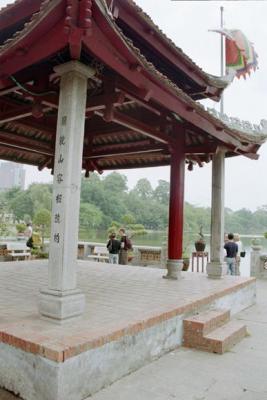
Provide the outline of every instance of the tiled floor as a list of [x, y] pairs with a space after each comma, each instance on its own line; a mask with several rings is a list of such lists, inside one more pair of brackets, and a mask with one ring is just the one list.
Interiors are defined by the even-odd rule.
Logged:
[[98, 346], [109, 340], [113, 340], [132, 329], [139, 330], [172, 316], [193, 308], [197, 304], [217, 297], [222, 293], [234, 290], [239, 286], [245, 285], [249, 278], [233, 277], [228, 276], [221, 280], [209, 280], [206, 275], [187, 272], [183, 273], [183, 279], [176, 281], [162, 279], [163, 270], [137, 267], [113, 265], [79, 261], [78, 266], [78, 285], [86, 295], [86, 311], [84, 315], [78, 322], [65, 324], [63, 327], [38, 318], [38, 296], [40, 287], [46, 286], [47, 278], [47, 261], [27, 261], [25, 262], [0, 263], [0, 330], [1, 340], [26, 350], [37, 353], [56, 361], [62, 361], [66, 358], [92, 347]]

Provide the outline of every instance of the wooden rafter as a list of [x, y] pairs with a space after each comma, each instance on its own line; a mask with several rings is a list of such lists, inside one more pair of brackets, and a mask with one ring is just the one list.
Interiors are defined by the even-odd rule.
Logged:
[[[177, 51], [176, 51], [168, 44], [162, 38], [157, 31], [150, 27], [148, 22], [141, 18], [136, 18], [130, 6], [123, 0], [119, 0], [118, 15], [118, 20], [123, 22], [130, 27], [132, 31], [145, 41], [149, 46], [158, 56], [178, 69], [187, 76], [193, 81], [200, 86], [200, 92], [202, 87], [207, 87], [207, 83], [203, 79], [192, 64], [190, 65], [181, 55], [179, 56]], [[218, 89], [216, 89], [214, 94], [218, 95]]]
[[135, 141], [123, 143], [117, 143], [98, 145], [93, 148], [92, 152], [96, 154], [103, 152], [116, 151], [122, 151], [130, 149], [135, 149], [137, 150], [152, 145], [152, 141], [148, 139], [143, 140]]
[[[170, 143], [173, 139], [171, 137], [163, 133], [136, 119], [128, 116], [124, 114], [117, 111], [114, 111], [112, 118], [112, 122], [115, 122], [125, 127], [142, 134], [145, 136], [150, 137], [155, 140], [166, 144]], [[97, 111], [96, 114], [102, 116], [103, 118], [104, 114], [102, 111]]]
[[16, 120], [15, 123], [18, 128], [23, 128], [23, 129], [31, 131], [32, 129], [37, 130], [44, 134], [50, 138], [55, 137], [56, 131], [56, 127], [49, 125], [45, 122], [43, 118], [38, 119], [30, 118], [26, 118], [24, 119]]
[[39, 150], [47, 152], [53, 152], [54, 150], [50, 143], [45, 142], [38, 139], [36, 139], [11, 132], [0, 129], [0, 140], [1, 142], [5, 142], [11, 145], [13, 145], [17, 147], [25, 147], [30, 150]]
[[[166, 85], [159, 79], [158, 80], [153, 76], [149, 76], [141, 71], [131, 70], [130, 65], [138, 62], [138, 57], [128, 53], [128, 60], [123, 60], [122, 57], [127, 51], [122, 42], [120, 42], [120, 52], [110, 43], [119, 43], [119, 36], [107, 23], [103, 21], [103, 17], [99, 13], [95, 12], [95, 22], [93, 22], [93, 32], [91, 37], [84, 39], [85, 46], [98, 58], [114, 69], [127, 80], [132, 82], [138, 87], [143, 87], [151, 93], [151, 99], [166, 109], [177, 114], [183, 119], [187, 121], [195, 127], [199, 127], [204, 131], [228, 145], [238, 148], [242, 151], [246, 151], [246, 146], [243, 146], [238, 139], [225, 128], [219, 132], [209, 116], [196, 111], [192, 107], [189, 109], [186, 100], [178, 96], [172, 88], [167, 89]], [[109, 42], [110, 46], [105, 45]]]
[[85, 158], [91, 159], [104, 158], [110, 158], [124, 157], [130, 155], [135, 155], [138, 157], [142, 157], [144, 154], [149, 155], [155, 152], [159, 152], [165, 150], [165, 146], [155, 145], [154, 146], [150, 145], [151, 146], [143, 146], [141, 150], [141, 148], [136, 148], [133, 146], [131, 150], [130, 148], [126, 149], [116, 150], [112, 151], [112, 150], [104, 152], [99, 150], [98, 152], [94, 151], [93, 150], [91, 154], [85, 150], [84, 157]]
[[39, 154], [37, 155], [45, 156], [52, 155], [52, 152], [49, 152], [45, 150], [41, 150], [35, 149], [28, 145], [22, 146], [24, 145], [15, 145], [7, 142], [6, 140], [2, 141], [0, 139], [0, 147], [3, 148], [9, 149], [13, 151], [29, 155]]
[[[0, 123], [6, 123], [8, 122], [20, 120], [33, 115], [34, 111], [33, 109], [33, 105], [22, 105], [8, 111], [4, 112], [0, 114]], [[52, 109], [49, 107], [44, 107], [42, 110], [43, 113], [50, 111]]]
[[1, 147], [3, 147], [17, 151], [21, 151], [26, 154], [31, 154], [35, 153], [47, 156], [51, 156], [53, 155], [53, 151], [44, 149], [43, 148], [39, 146], [39, 148], [28, 144], [23, 144], [15, 143], [11, 140], [9, 140], [6, 138], [2, 139], [2, 137], [0, 134], [0, 141]]

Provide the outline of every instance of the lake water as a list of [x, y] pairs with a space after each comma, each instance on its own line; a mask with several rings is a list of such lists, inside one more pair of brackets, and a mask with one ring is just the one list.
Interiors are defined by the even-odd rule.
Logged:
[[[166, 243], [166, 231], [151, 231], [146, 234], [141, 236], [134, 236], [132, 239], [133, 245], [156, 246], [162, 246], [163, 243]], [[251, 240], [256, 235], [241, 235], [241, 240], [243, 244], [243, 247], [246, 252], [246, 257], [241, 259], [240, 271], [242, 276], [250, 276], [250, 262]], [[90, 230], [86, 231], [79, 231], [79, 240], [82, 241], [105, 243], [107, 242], [107, 232], [103, 230]], [[190, 233], [186, 233], [185, 241], [186, 253], [190, 256], [194, 250], [194, 243], [197, 238], [195, 234]], [[263, 236], [258, 235], [258, 238], [260, 238], [263, 248], [263, 252], [267, 252], [267, 240], [263, 238]], [[210, 251], [210, 238], [206, 236], [206, 251]], [[4, 242], [13, 240], [11, 238], [1, 238]]]
[[[242, 276], [250, 276], [250, 260], [251, 242], [252, 238], [256, 236], [260, 238], [264, 253], [267, 252], [267, 240], [262, 237], [264, 236], [256, 235], [248, 235], [242, 236], [241, 234], [241, 240], [243, 244], [243, 248], [246, 252], [246, 256], [241, 259], [240, 270]], [[131, 239], [134, 245], [155, 246], [162, 246], [162, 243], [166, 242], [166, 231], [151, 231], [144, 235], [140, 236], [135, 236]], [[107, 232], [102, 230], [96, 231], [95, 229], [91, 231], [86, 231], [80, 232], [79, 237], [80, 240], [104, 243], [107, 241]], [[190, 256], [194, 248], [194, 242], [197, 238], [195, 234], [187, 233], [185, 241], [187, 245], [186, 251]], [[207, 244], [206, 249], [209, 253], [210, 245], [210, 238], [206, 236], [206, 242]]]

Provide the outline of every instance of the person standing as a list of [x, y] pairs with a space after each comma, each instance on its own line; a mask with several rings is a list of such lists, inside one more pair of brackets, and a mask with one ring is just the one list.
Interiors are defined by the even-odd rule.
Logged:
[[234, 235], [231, 233], [229, 233], [228, 236], [228, 241], [224, 244], [224, 248], [226, 251], [226, 261], [228, 268], [228, 269], [227, 273], [233, 275], [235, 274], [235, 270], [236, 258], [238, 250], [238, 246], [234, 241]]
[[130, 239], [127, 237], [126, 232], [124, 228], [120, 228], [119, 233], [121, 237], [121, 247], [119, 255], [119, 264], [123, 265], [127, 265], [128, 263], [128, 250], [130, 250], [132, 249], [132, 245]]
[[107, 248], [109, 252], [109, 263], [114, 264], [118, 264], [119, 262], [119, 252], [121, 247], [121, 243], [120, 241], [116, 239], [116, 234], [114, 233], [112, 233], [109, 238], [109, 240], [107, 244]]
[[243, 245], [240, 239], [240, 235], [238, 233], [234, 233], [234, 242], [237, 244], [238, 248], [236, 259], [235, 268], [235, 275], [240, 275], [240, 266], [241, 256], [240, 254], [243, 250]]
[[25, 232], [24, 233], [25, 237], [27, 237], [27, 239], [26, 246], [30, 248], [33, 248], [33, 237], [32, 239], [33, 232], [32, 225], [31, 223], [27, 223]]

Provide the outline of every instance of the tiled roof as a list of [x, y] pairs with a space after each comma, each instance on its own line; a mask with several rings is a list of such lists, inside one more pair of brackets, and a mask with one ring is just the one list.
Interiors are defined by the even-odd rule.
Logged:
[[[265, 128], [260, 131], [256, 131], [252, 133], [251, 130], [245, 131], [245, 129], [240, 130], [236, 128], [233, 128], [232, 124], [228, 124], [213, 113], [209, 113], [202, 104], [195, 101], [188, 95], [184, 92], [174, 83], [167, 77], [156, 69], [154, 65], [145, 58], [138, 48], [134, 46], [133, 42], [123, 34], [122, 30], [117, 26], [115, 22], [111, 17], [106, 5], [105, 0], [95, 0], [101, 2], [105, 7], [106, 13], [106, 17], [116, 30], [130, 50], [135, 53], [139, 60], [141, 65], [143, 65], [145, 69], [149, 70], [151, 74], [167, 86], [180, 98], [184, 100], [187, 105], [189, 105], [201, 115], [221, 128], [226, 129], [229, 134], [233, 137], [237, 138], [242, 141], [245, 140], [251, 143], [255, 143], [259, 144], [265, 142], [267, 137], [267, 128], [265, 132]], [[132, 0], [124, 0], [133, 4]]]
[[[164, 85], [200, 115], [212, 122], [217, 126], [226, 130], [229, 135], [242, 141], [248, 141], [249, 143], [262, 144], [266, 139], [265, 125], [255, 133], [248, 128], [248, 132], [244, 129], [233, 128], [233, 126], [228, 124], [226, 120], [223, 121], [215, 115], [207, 112], [201, 104], [196, 102], [189, 96], [185, 93], [167, 77], [156, 69], [154, 65], [145, 58], [137, 47], [135, 47], [132, 41], [125, 36], [112, 17], [107, 7], [105, 0], [94, 0], [101, 7], [102, 13], [104, 9], [105, 19], [109, 22], [133, 55], [137, 58], [139, 62], [150, 74], [154, 76], [157, 81]], [[33, 14], [31, 20], [25, 24], [21, 31], [17, 32], [0, 47], [0, 54], [8, 49], [19, 40], [23, 38], [27, 34], [47, 15], [48, 15], [61, 0], [44, 0], [41, 5], [39, 12]], [[136, 8], [141, 17], [146, 19], [152, 24], [151, 19], [131, 0], [125, 0], [131, 5]], [[154, 25], [157, 29], [171, 45], [186, 58], [187, 57], [189, 62], [194, 64], [192, 60], [183, 53], [181, 49], [177, 48], [170, 39], [169, 39]], [[21, 3], [26, 0], [17, 0], [16, 2], [7, 6], [0, 11], [0, 14], [15, 5]]]
[[135, 9], [139, 16], [149, 24], [151, 28], [155, 30], [158, 34], [174, 51], [177, 55], [181, 56], [185, 60], [187, 64], [194, 68], [202, 77], [207, 83], [214, 86], [218, 88], [224, 88], [228, 86], [229, 82], [223, 78], [211, 75], [202, 70], [189, 56], [184, 53], [182, 49], [175, 44], [160, 28], [160, 27], [156, 25], [149, 15], [144, 12], [133, 0], [122, 0], [127, 4]]
[[[23, 29], [14, 33], [11, 37], [6, 40], [0, 48], [0, 54], [12, 47], [13, 44], [16, 44], [17, 41], [21, 39], [29, 33], [31, 29], [35, 27], [42, 19], [42, 18], [46, 16], [57, 3], [61, 1], [62, 0], [44, 0], [41, 4], [40, 9], [37, 13], [33, 14], [30, 20], [30, 21], [25, 23]], [[10, 4], [1, 10], [0, 9], [0, 13], [12, 8], [13, 4]], [[26, 0], [17, 0], [14, 4], [15, 5], [21, 3]]]

